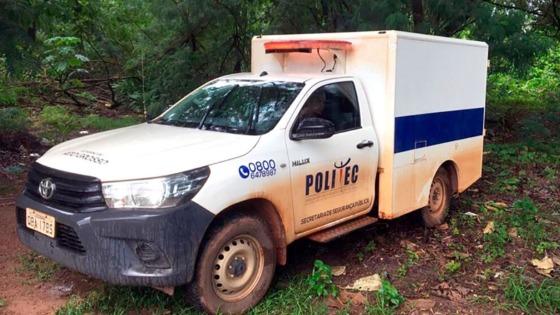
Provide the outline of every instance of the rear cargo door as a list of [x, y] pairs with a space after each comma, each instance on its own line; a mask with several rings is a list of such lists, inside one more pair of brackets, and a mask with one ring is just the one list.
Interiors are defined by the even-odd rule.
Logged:
[[[319, 83], [310, 90], [291, 123], [286, 135], [288, 153], [290, 160], [290, 168], [296, 233], [300, 233], [338, 221], [369, 210], [372, 206], [374, 197], [374, 187], [377, 165], [379, 144], [377, 142], [364, 94], [359, 89], [359, 82], [347, 79], [340, 81], [340, 79]], [[334, 124], [336, 132], [332, 137], [325, 139], [292, 140], [290, 134], [294, 132], [302, 119], [308, 117], [322, 118], [330, 121]]]

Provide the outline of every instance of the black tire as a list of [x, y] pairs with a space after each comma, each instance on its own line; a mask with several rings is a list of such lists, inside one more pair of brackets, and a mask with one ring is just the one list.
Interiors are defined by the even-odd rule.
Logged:
[[450, 204], [452, 193], [450, 180], [448, 172], [444, 168], [440, 168], [435, 175], [430, 188], [428, 206], [422, 209], [422, 216], [425, 226], [430, 227], [434, 227], [444, 223], [449, 211]]
[[[211, 229], [199, 256], [193, 282], [188, 285], [186, 296], [189, 302], [211, 314], [241, 314], [253, 307], [265, 296], [272, 282], [276, 266], [276, 255], [274, 243], [268, 226], [263, 220], [257, 217], [243, 215], [227, 218], [220, 224]], [[238, 289], [240, 282], [242, 287]]]

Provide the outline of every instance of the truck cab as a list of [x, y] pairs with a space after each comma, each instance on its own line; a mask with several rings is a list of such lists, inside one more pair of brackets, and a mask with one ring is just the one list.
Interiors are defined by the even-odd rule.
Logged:
[[451, 196], [466, 189], [481, 176], [487, 45], [483, 43], [390, 31], [378, 32], [261, 36], [253, 38], [251, 72], [220, 77], [197, 88], [158, 117], [146, 123], [78, 138], [55, 146], [32, 165], [24, 193], [17, 199], [18, 236], [24, 244], [61, 264], [110, 283], [171, 288], [186, 284], [188, 300], [210, 313], [238, 314], [247, 311], [264, 297], [272, 281], [276, 264], [286, 264], [288, 244], [305, 237], [323, 243], [382, 219], [392, 219], [419, 209], [427, 226], [444, 223]]

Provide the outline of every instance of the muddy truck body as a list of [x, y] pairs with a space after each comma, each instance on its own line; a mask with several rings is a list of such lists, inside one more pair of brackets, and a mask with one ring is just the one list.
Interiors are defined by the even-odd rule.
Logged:
[[56, 145], [32, 165], [24, 192], [17, 200], [18, 236], [25, 245], [65, 266], [110, 283], [167, 288], [186, 285], [187, 298], [209, 313], [243, 313], [260, 301], [269, 289], [276, 266], [287, 263], [287, 246], [301, 237], [324, 243], [359, 228], [420, 210], [426, 226], [443, 224], [451, 196], [462, 192], [481, 177], [483, 150], [487, 57], [488, 48], [485, 43], [392, 31], [373, 32], [259, 36], [252, 39], [251, 72], [222, 76], [194, 90], [157, 118], [138, 125], [81, 137]]

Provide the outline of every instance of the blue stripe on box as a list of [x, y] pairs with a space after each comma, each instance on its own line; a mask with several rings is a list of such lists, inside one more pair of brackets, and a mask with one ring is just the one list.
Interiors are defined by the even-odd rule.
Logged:
[[406, 151], [421, 147], [429, 146], [482, 135], [484, 123], [484, 108], [471, 109], [432, 113], [398, 117], [395, 118], [395, 135], [394, 152], [397, 153]]

